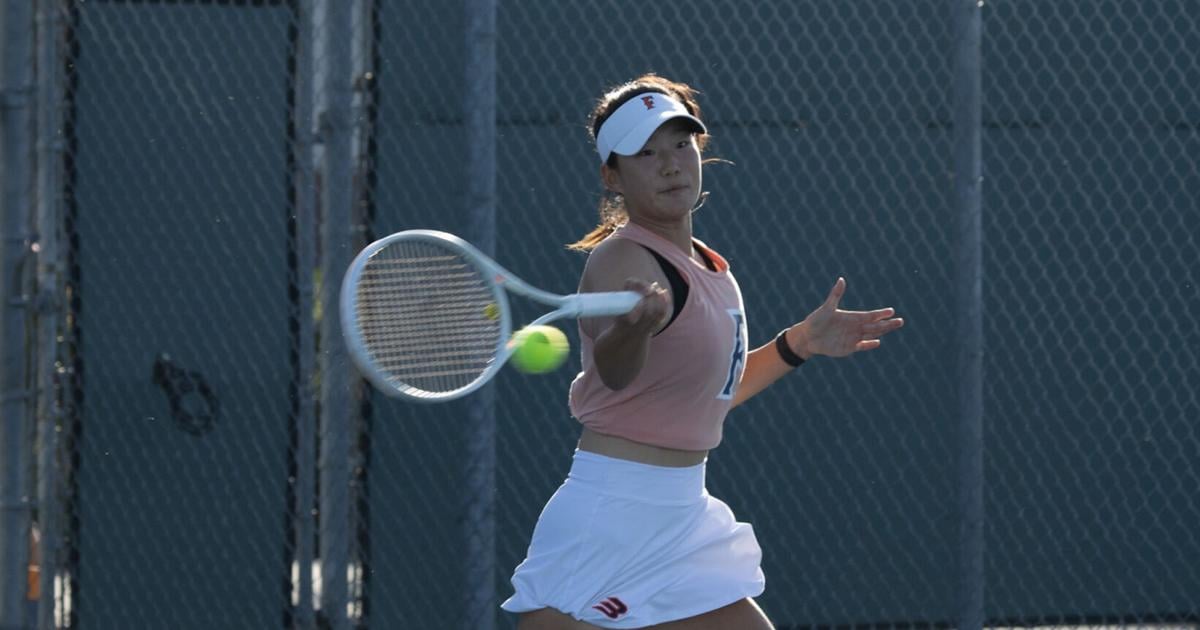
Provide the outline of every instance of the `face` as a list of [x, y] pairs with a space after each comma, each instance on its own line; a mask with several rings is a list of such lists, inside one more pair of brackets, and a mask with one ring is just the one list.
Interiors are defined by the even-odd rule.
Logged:
[[702, 188], [701, 159], [693, 128], [684, 120], [672, 120], [659, 127], [638, 153], [630, 156], [617, 155], [617, 169], [602, 166], [601, 174], [608, 189], [624, 195], [626, 209], [632, 217], [655, 221], [672, 222], [689, 216], [699, 197]]

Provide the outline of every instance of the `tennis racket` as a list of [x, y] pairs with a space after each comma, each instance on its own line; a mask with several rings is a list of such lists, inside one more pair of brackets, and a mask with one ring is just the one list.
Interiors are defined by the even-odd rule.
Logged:
[[643, 296], [631, 291], [557, 295], [530, 286], [462, 239], [448, 233], [429, 230], [407, 230], [387, 236], [364, 247], [348, 268], [341, 289], [339, 307], [344, 339], [353, 362], [368, 381], [388, 395], [421, 402], [441, 402], [465, 396], [487, 383], [511, 356], [512, 318], [506, 293], [511, 291], [555, 308], [529, 324], [538, 325], [564, 318], [620, 315], [631, 311]]

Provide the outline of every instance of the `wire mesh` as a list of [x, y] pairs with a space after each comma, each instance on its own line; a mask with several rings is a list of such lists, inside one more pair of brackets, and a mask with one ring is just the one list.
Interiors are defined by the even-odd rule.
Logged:
[[1200, 574], [1195, 562], [1200, 547], [1192, 525], [1198, 516], [1196, 452], [1200, 366], [1190, 314], [1200, 303], [1196, 286], [1197, 236], [1200, 232], [1200, 173], [1196, 165], [1200, 111], [1200, 24], [1189, 2], [1044, 3], [1015, 1], [992, 4], [985, 40], [985, 147], [989, 171], [985, 292], [989, 346], [986, 387], [988, 616], [1046, 624], [1196, 621]]
[[66, 627], [270, 627], [286, 623], [289, 613], [296, 377], [295, 225], [290, 221], [289, 160], [290, 63], [295, 29], [294, 13], [286, 6], [83, 2], [67, 4], [66, 231], [69, 242], [64, 354], [69, 372], [62, 476], [68, 495], [58, 595], [59, 623]]
[[[409, 0], [351, 3], [351, 38], [331, 37], [327, 0], [62, 1], [65, 291], [59, 373], [42, 385], [62, 388], [56, 495], [38, 509], [58, 511], [52, 570], [58, 627], [335, 627], [512, 628], [516, 618], [498, 611], [542, 506], [565, 476], [579, 428], [566, 407], [579, 353], [559, 372], [535, 377], [504, 370], [480, 397], [436, 406], [404, 404], [363, 389], [343, 357], [330, 360], [329, 303], [339, 280], [319, 265], [390, 232], [419, 227], [470, 235], [465, 4]], [[729, 415], [724, 442], [709, 458], [708, 488], [756, 528], [768, 584], [759, 602], [777, 626], [953, 626], [957, 609], [957, 392], [954, 284], [953, 37], [950, 2], [854, 3], [833, 0], [661, 3], [578, 0], [500, 3], [497, 22], [496, 261], [536, 287], [572, 292], [586, 259], [565, 247], [593, 227], [602, 185], [585, 126], [592, 103], [608, 88], [650, 70], [697, 87], [717, 163], [704, 167], [709, 201], [695, 214], [695, 234], [728, 259], [744, 293], [751, 345], [759, 346], [818, 306], [839, 275], [848, 278], [847, 309], [894, 306], [908, 324], [875, 352], [846, 360], [815, 360]], [[1200, 373], [1195, 325], [1200, 195], [1200, 24], [1187, 1], [996, 0], [983, 5], [986, 620], [991, 626], [1196, 624], [1200, 545], [1195, 534]], [[528, 301], [513, 299], [515, 325], [540, 314]], [[470, 454], [495, 451], [496, 469], [480, 472]], [[488, 412], [495, 415], [495, 435], [473, 440]], [[329, 76], [333, 55], [351, 66], [350, 77]], [[477, 607], [481, 570], [494, 606]]]

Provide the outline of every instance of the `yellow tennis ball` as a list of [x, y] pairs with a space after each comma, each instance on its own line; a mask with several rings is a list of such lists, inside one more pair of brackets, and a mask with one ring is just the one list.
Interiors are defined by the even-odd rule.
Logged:
[[556, 327], [543, 325], [525, 327], [515, 334], [510, 343], [515, 347], [510, 360], [518, 370], [528, 373], [545, 373], [557, 369], [566, 359], [569, 349], [569, 343], [564, 333]]
[[484, 315], [488, 318], [492, 320], [496, 320], [499, 316], [499, 307], [494, 303], [490, 303], [484, 307]]

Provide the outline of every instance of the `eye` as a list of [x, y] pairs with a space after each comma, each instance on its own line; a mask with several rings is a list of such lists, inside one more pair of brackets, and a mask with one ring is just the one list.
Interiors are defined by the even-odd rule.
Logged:
[[649, 156], [653, 154], [653, 151], [650, 149], [642, 149], [644, 150], [638, 152], [636, 155], [639, 156]]

